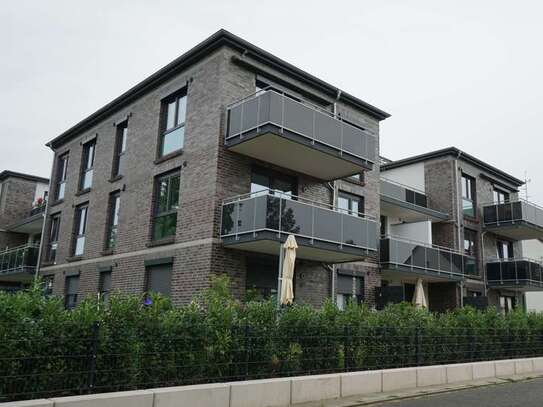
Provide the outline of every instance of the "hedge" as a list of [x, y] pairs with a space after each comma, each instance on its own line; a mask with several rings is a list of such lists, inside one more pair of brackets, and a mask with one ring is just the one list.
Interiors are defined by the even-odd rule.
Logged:
[[0, 293], [0, 401], [223, 381], [310, 374], [524, 357], [543, 356], [543, 314], [515, 312], [502, 316], [494, 310], [478, 311], [466, 308], [443, 314], [435, 314], [404, 304], [391, 305], [378, 313], [364, 305], [350, 304], [343, 312], [328, 302], [319, 310], [303, 304], [277, 310], [273, 301], [252, 301], [241, 303], [230, 295], [228, 278], [218, 277], [212, 281], [212, 287], [188, 305], [175, 306], [166, 298], [154, 295], [149, 302], [143, 296], [115, 294], [105, 303], [95, 298], [86, 298], [74, 310], [65, 310], [61, 298], [45, 298], [37, 285], [27, 291], [14, 294]]

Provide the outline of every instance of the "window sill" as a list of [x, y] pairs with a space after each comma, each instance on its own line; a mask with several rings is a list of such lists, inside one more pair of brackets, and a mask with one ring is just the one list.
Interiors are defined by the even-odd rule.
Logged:
[[118, 181], [122, 179], [124, 175], [120, 174], [118, 175], [117, 175], [113, 177], [108, 180], [111, 183], [113, 183]]
[[90, 192], [91, 190], [91, 188], [88, 188], [81, 190], [76, 193], [75, 196], [81, 196]]
[[175, 243], [175, 237], [173, 236], [169, 237], [167, 237], [162, 239], [149, 242], [145, 245], [148, 247], [154, 247], [166, 245]]
[[185, 150], [181, 149], [168, 154], [158, 158], [154, 161], [154, 164], [159, 164], [174, 158], [182, 155], [184, 151]]
[[60, 199], [50, 203], [49, 206], [49, 207], [53, 207], [61, 204], [64, 203], [64, 199]]
[[75, 256], [67, 257], [66, 260], [68, 262], [75, 262], [83, 260], [83, 255], [77, 255], [79, 256]]

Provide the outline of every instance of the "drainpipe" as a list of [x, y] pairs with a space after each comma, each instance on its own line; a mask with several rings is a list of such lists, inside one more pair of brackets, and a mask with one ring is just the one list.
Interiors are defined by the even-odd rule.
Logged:
[[483, 277], [484, 289], [484, 293], [486, 297], [488, 294], [487, 281], [487, 277], [485, 267], [485, 255], [484, 238], [487, 232], [483, 231], [481, 234], [481, 258], [482, 270], [481, 270]]
[[456, 196], [456, 215], [457, 213], [456, 220], [458, 245], [457, 248], [461, 250], [461, 243], [462, 239], [461, 232], [460, 211], [461, 199], [461, 195], [458, 186], [458, 160], [463, 152], [459, 151], [454, 161], [454, 177]]
[[[49, 205], [52, 198], [52, 192], [53, 192], [51, 187], [54, 173], [55, 163], [55, 156], [53, 156], [53, 162], [51, 167], [51, 171], [49, 180], [48, 191], [48, 197], [45, 205], [45, 209], [42, 215], [43, 219], [42, 224], [39, 248], [37, 262], [34, 278], [35, 282], [39, 278], [39, 274], [41, 267], [42, 254], [44, 249], [43, 245], [44, 243], [46, 222]], [[53, 152], [55, 151], [49, 146]]]

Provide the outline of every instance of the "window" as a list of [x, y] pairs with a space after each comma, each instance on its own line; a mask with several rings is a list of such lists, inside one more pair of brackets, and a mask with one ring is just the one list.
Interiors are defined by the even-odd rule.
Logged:
[[464, 216], [475, 217], [475, 198], [476, 194], [475, 183], [475, 179], [465, 174], [462, 174], [462, 196], [463, 212]]
[[496, 245], [497, 243], [497, 255], [499, 259], [506, 259], [513, 258], [514, 256], [513, 247], [513, 243], [509, 241], [503, 240], [497, 240]]
[[82, 191], [91, 188], [92, 184], [93, 176], [93, 169], [95, 153], [96, 140], [91, 140], [83, 145], [82, 164], [81, 169], [81, 173], [79, 189]]
[[282, 197], [289, 198], [297, 192], [297, 182], [296, 178], [263, 168], [259, 167], [252, 168], [251, 179], [251, 194], [257, 195], [260, 193], [268, 194], [268, 190], [276, 191], [280, 191], [282, 193]]
[[161, 157], [182, 149], [184, 145], [185, 127], [187, 100], [186, 89], [181, 93], [173, 96], [163, 101], [162, 112], [162, 126], [160, 144], [160, 155]]
[[156, 195], [153, 223], [153, 227], [152, 240], [158, 240], [175, 235], [177, 222], [177, 211], [179, 207], [180, 177], [179, 172], [170, 174], [157, 178], [155, 197]]
[[76, 307], [77, 301], [77, 295], [79, 283], [79, 274], [74, 276], [67, 276], [65, 282], [65, 309], [72, 309]]
[[146, 292], [152, 292], [161, 294], [165, 296], [170, 296], [171, 290], [171, 280], [172, 264], [163, 264], [159, 265], [153, 266], [148, 266], [146, 272]]
[[508, 192], [505, 192], [498, 189], [494, 189], [493, 192], [493, 197], [494, 203], [499, 204], [509, 202], [509, 199], [510, 197]]
[[475, 231], [465, 228], [464, 231], [464, 253], [467, 255], [471, 256], [475, 256], [476, 250], [477, 233]]
[[60, 215], [52, 215], [51, 219], [50, 228], [49, 242], [47, 258], [49, 262], [56, 262], [56, 255], [58, 247], [58, 243], [60, 227]]
[[88, 204], [77, 206], [75, 214], [75, 225], [73, 251], [73, 256], [79, 256], [83, 254], [85, 245], [85, 239], [87, 222], [88, 210]]
[[381, 215], [380, 218], [380, 232], [381, 236], [386, 236], [388, 233], [388, 220], [387, 216]]
[[127, 141], [128, 127], [128, 121], [126, 120], [122, 123], [116, 126], [116, 137], [114, 155], [114, 159], [112, 169], [112, 176], [113, 178], [121, 176], [124, 172], [125, 158], [126, 145]]
[[100, 299], [107, 303], [109, 300], [109, 296], [111, 289], [111, 284], [112, 272], [110, 271], [104, 271], [100, 273], [99, 284], [99, 291]]
[[343, 192], [339, 192], [338, 197], [337, 206], [339, 211], [343, 213], [349, 214], [355, 216], [359, 216], [364, 213], [364, 199], [363, 197]]
[[111, 194], [109, 198], [108, 216], [108, 220], [106, 236], [106, 249], [111, 249], [115, 248], [117, 241], [117, 236], [119, 219], [120, 197], [120, 192], [118, 191]]
[[507, 314], [512, 311], [513, 311], [516, 306], [516, 301], [515, 297], [509, 296], [500, 296], [499, 299], [499, 304], [500, 312], [503, 314]]
[[68, 163], [69, 155], [66, 153], [58, 158], [57, 167], [57, 171], [56, 178], [57, 180], [55, 188], [55, 199], [60, 200], [64, 199], [67, 176]]
[[[278, 279], [278, 257], [274, 256], [257, 256], [259, 257], [248, 256], [246, 262], [246, 285], [247, 297], [250, 299], [266, 299], [277, 295]], [[295, 272], [294, 279], [297, 277]]]
[[43, 276], [43, 295], [46, 297], [51, 297], [53, 293], [54, 275]]
[[342, 274], [340, 271], [337, 275], [337, 300], [336, 302], [339, 309], [344, 309], [346, 305], [350, 302], [355, 301], [360, 304], [363, 300], [364, 284], [364, 278], [347, 274]]

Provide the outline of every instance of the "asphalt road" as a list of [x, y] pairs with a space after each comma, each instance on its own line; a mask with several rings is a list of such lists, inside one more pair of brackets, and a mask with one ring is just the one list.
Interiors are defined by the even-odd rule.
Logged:
[[414, 399], [403, 400], [378, 404], [379, 407], [490, 407], [514, 407], [518, 406], [527, 407], [539, 407], [543, 406], [543, 378], [527, 381], [488, 386], [484, 387], [441, 394]]

